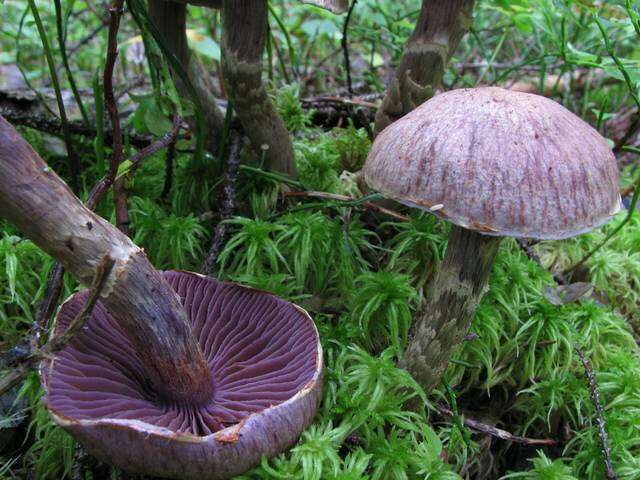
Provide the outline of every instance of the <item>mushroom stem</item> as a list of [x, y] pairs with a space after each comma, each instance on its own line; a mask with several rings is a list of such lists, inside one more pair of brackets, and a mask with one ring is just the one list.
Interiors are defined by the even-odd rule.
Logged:
[[5, 218], [42, 249], [61, 263], [68, 272], [85, 285], [90, 285], [103, 256], [109, 254], [115, 261], [115, 265], [105, 283], [101, 300], [104, 305], [119, 322], [136, 349], [154, 393], [164, 399], [193, 404], [207, 401], [213, 393], [211, 374], [203, 354], [192, 333], [189, 321], [176, 293], [148, 261], [142, 250], [112, 225], [86, 208], [67, 186], [45, 163], [6, 120], [0, 118], [0, 218]]
[[235, 110], [255, 150], [260, 154], [264, 152], [267, 168], [296, 177], [295, 159], [291, 139], [283, 121], [270, 98], [261, 79], [262, 72], [261, 57], [266, 43], [268, 31], [268, 8], [266, 0], [222, 0], [222, 22], [223, 26], [222, 45], [222, 69], [226, 88]]
[[[148, 5], [150, 18], [157, 28], [168, 46], [180, 63], [194, 87], [205, 118], [206, 128], [206, 148], [212, 152], [216, 152], [222, 135], [224, 119], [217, 102], [209, 76], [204, 67], [191, 53], [188, 46], [186, 31], [186, 2], [179, 2], [160, 0], [149, 0]], [[178, 76], [174, 75], [175, 82], [180, 94], [184, 97], [188, 97], [189, 93], [187, 88]], [[192, 130], [197, 127], [194, 117], [187, 117], [187, 121]], [[208, 6], [214, 6], [212, 2], [208, 2]], [[207, 4], [205, 1], [197, 4]]]
[[473, 231], [453, 225], [451, 231], [446, 252], [430, 291], [428, 302], [413, 328], [413, 334], [408, 347], [401, 361], [401, 366], [407, 369], [428, 394], [439, 382], [446, 370], [453, 352], [461, 343], [468, 331], [475, 312], [487, 288], [487, 282], [502, 238], [483, 235]]
[[441, 85], [444, 71], [450, 57], [454, 52], [463, 36], [471, 26], [474, 0], [423, 0], [421, 12], [413, 32], [405, 46], [403, 55], [376, 115], [376, 133], [380, 132], [388, 125], [431, 98]]

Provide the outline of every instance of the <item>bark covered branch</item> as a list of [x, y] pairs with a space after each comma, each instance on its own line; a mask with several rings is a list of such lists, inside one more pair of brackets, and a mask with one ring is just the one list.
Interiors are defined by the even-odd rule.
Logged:
[[141, 249], [132, 243], [130, 239], [81, 203], [64, 183], [4, 119], [0, 117], [0, 216], [12, 223], [28, 238], [61, 263], [67, 271], [84, 284], [90, 284], [103, 257], [108, 253], [115, 261], [115, 266], [106, 284], [101, 301], [120, 323], [140, 356], [151, 384], [157, 393], [171, 400], [205, 401], [212, 393], [210, 373], [203, 355], [192, 334], [190, 324], [175, 292], [149, 262]]

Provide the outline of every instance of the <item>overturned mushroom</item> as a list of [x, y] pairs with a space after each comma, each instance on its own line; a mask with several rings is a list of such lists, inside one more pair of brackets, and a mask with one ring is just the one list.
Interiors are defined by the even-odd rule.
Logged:
[[448, 247], [423, 312], [414, 325], [412, 339], [401, 362], [427, 391], [437, 385], [447, 366], [452, 353], [467, 333], [475, 311], [484, 293], [501, 237], [522, 237], [540, 239], [563, 239], [587, 232], [605, 223], [620, 210], [619, 175], [615, 158], [605, 140], [596, 130], [556, 102], [540, 96], [488, 87], [456, 90], [438, 95], [385, 129], [375, 141], [364, 168], [366, 183], [387, 197], [434, 214], [452, 224]]
[[[227, 478], [245, 471], [259, 463], [262, 455], [272, 456], [291, 446], [312, 420], [320, 399], [322, 352], [313, 321], [302, 309], [269, 294], [186, 272], [165, 272], [165, 278], [178, 294], [191, 322], [193, 331], [209, 365], [213, 383], [213, 396], [206, 401], [197, 403], [172, 402], [157, 395], [147, 382], [139, 357], [114, 317], [98, 303], [85, 329], [72, 340], [70, 345], [41, 366], [47, 406], [57, 423], [79, 440], [92, 455], [128, 471], [172, 478], [214, 479]], [[60, 334], [82, 307], [86, 292], [73, 295], [62, 307], [57, 318], [56, 333]]]
[[[40, 367], [47, 405], [55, 420], [96, 456], [126, 470], [175, 478], [211, 479], [228, 478], [257, 464], [263, 455], [271, 456], [290, 446], [312, 420], [321, 395], [322, 353], [314, 323], [302, 309], [268, 294], [184, 272], [170, 272], [163, 275], [152, 267], [141, 249], [109, 223], [86, 208], [53, 171], [1, 116], [0, 121], [0, 216], [8, 219], [27, 237], [63, 264], [69, 273], [87, 285], [107, 256], [114, 263], [104, 281], [100, 300], [86, 324], [60, 351], [52, 350]], [[86, 292], [74, 295], [60, 310], [54, 334], [61, 335], [83, 305]]]

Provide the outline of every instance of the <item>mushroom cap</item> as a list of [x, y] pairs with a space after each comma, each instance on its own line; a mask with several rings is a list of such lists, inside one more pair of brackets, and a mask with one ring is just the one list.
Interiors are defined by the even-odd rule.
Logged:
[[[314, 322], [303, 309], [267, 293], [187, 272], [164, 272], [166, 279], [179, 295], [191, 321], [194, 334], [201, 346], [210, 366], [214, 383], [214, 396], [206, 405], [181, 405], [168, 403], [156, 398], [146, 382], [141, 362], [117, 322], [98, 301], [86, 325], [65, 348], [40, 365], [46, 405], [56, 422], [79, 441], [91, 454], [106, 462], [128, 471], [162, 477], [186, 479], [224, 479], [243, 473], [259, 463], [263, 455], [271, 456], [283, 451], [295, 443], [302, 432], [312, 421], [320, 401], [322, 386], [322, 351]], [[74, 294], [61, 308], [57, 316], [56, 335], [64, 330], [83, 306], [87, 291]]]
[[563, 239], [587, 232], [605, 223], [620, 210], [619, 173], [615, 158], [605, 139], [592, 127], [558, 103], [541, 96], [491, 87], [448, 91], [434, 97], [383, 130], [376, 139], [365, 164], [364, 173], [367, 184], [385, 196], [407, 205], [423, 209], [458, 226], [490, 235], [544, 239]]

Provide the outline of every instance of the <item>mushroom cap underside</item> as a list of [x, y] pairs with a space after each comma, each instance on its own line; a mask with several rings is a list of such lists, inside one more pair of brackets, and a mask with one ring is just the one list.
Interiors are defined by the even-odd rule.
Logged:
[[[166, 402], [154, 395], [145, 379], [141, 362], [116, 321], [98, 301], [87, 324], [66, 347], [41, 365], [46, 405], [56, 422], [75, 437], [93, 456], [128, 471], [163, 477], [187, 479], [224, 479], [246, 471], [260, 462], [262, 455], [272, 456], [290, 447], [313, 419], [321, 397], [322, 383], [322, 350], [314, 323], [303, 309], [267, 293], [187, 272], [164, 272], [165, 277], [178, 294], [192, 323], [192, 328], [211, 369], [214, 385], [214, 397], [205, 405], [179, 405]], [[65, 329], [82, 307], [87, 291], [74, 294], [61, 308], [57, 316], [56, 335]]]
[[591, 126], [556, 102], [541, 96], [489, 87], [448, 91], [434, 97], [383, 130], [375, 141], [364, 168], [365, 179], [369, 186], [385, 196], [407, 205], [425, 210], [456, 225], [490, 235], [547, 239], [561, 239], [587, 232], [605, 223], [620, 210], [619, 173], [615, 158], [605, 139]]

